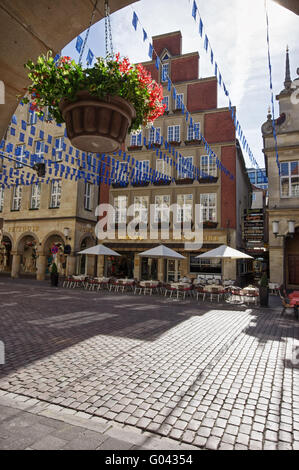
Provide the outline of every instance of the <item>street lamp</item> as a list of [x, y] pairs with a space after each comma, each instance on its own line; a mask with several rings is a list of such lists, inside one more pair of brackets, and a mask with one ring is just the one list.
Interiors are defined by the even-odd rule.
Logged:
[[289, 220], [288, 223], [288, 233], [286, 234], [279, 234], [279, 221], [273, 221], [272, 224], [272, 229], [273, 233], [275, 236], [275, 238], [280, 237], [286, 238], [288, 237], [293, 238], [295, 233], [295, 221], [293, 220]]
[[69, 239], [69, 240], [72, 238], [69, 238], [70, 233], [70, 230], [67, 226], [65, 229], [64, 227], [63, 233], [64, 231], [64, 235], [67, 241]]
[[289, 238], [293, 238], [295, 233], [295, 221], [293, 220], [288, 220], [288, 232], [285, 234], [279, 234], [279, 221], [273, 221], [272, 224], [272, 230], [275, 237], [276, 238], [281, 237], [279, 238], [283, 238], [283, 280], [284, 290], [286, 290], [286, 239]]

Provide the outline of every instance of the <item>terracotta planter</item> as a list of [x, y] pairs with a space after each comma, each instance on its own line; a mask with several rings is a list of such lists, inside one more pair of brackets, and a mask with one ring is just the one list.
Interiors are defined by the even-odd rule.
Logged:
[[259, 290], [260, 306], [267, 307], [268, 307], [269, 290], [268, 287], [261, 286], [260, 285]]
[[180, 146], [181, 145], [181, 141], [169, 141], [168, 144], [170, 144], [172, 146]]
[[201, 139], [194, 139], [190, 140], [185, 140], [185, 144], [186, 146], [191, 145], [200, 145], [201, 143]]
[[149, 181], [133, 181], [135, 182], [131, 182], [131, 185], [134, 187], [145, 187], [149, 185]]
[[108, 95], [105, 99], [101, 100], [85, 91], [80, 91], [77, 95], [77, 99], [74, 103], [67, 100], [62, 100], [59, 105], [61, 112], [66, 124], [67, 135], [73, 145], [77, 148], [84, 151], [99, 153], [113, 152], [119, 149], [125, 139], [132, 121], [136, 116], [135, 110], [129, 102], [119, 97], [113, 97]]
[[206, 176], [208, 177], [198, 179], [198, 182], [202, 184], [207, 184], [216, 183], [218, 181], [218, 177]]
[[167, 180], [162, 179], [158, 180], [157, 180], [152, 183], [156, 186], [166, 185], [170, 185], [171, 183], [171, 179]]
[[149, 149], [154, 148], [152, 149], [156, 148], [160, 148], [161, 146], [161, 144], [159, 143], [150, 143], [146, 145], [146, 148]]
[[203, 228], [217, 228], [218, 223], [216, 222], [203, 222]]
[[58, 286], [59, 276], [59, 274], [57, 273], [50, 273], [50, 276], [51, 286], [56, 287]]
[[193, 178], [183, 178], [181, 179], [177, 179], [176, 178], [175, 183], [178, 185], [193, 184], [194, 180]]
[[114, 189], [119, 188], [124, 188], [128, 187], [128, 184], [130, 183], [126, 182], [122, 183], [118, 182], [120, 183], [112, 183], [112, 186]]

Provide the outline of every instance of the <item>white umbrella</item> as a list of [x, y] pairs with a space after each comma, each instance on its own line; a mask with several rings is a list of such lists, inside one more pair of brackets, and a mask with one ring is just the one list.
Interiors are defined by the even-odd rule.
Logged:
[[229, 259], [253, 259], [253, 257], [242, 252], [232, 248], [226, 245], [221, 245], [221, 246], [197, 256], [195, 257], [198, 258], [210, 258]]
[[141, 253], [138, 255], [142, 257], [157, 258], [178, 259], [185, 259], [185, 257], [184, 256], [169, 248], [163, 245], [160, 245], [156, 247]]
[[226, 260], [247, 259], [253, 259], [253, 257], [246, 254], [242, 252], [232, 248], [226, 245], [222, 245], [214, 249], [200, 255], [196, 256], [196, 258], [217, 258], [225, 261]]
[[101, 244], [98, 245], [94, 246], [78, 252], [78, 254], [96, 255], [113, 256], [122, 256], [113, 250]]

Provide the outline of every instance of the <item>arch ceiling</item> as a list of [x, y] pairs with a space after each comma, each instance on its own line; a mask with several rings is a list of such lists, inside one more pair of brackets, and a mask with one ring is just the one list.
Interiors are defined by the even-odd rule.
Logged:
[[[42, 53], [46, 52], [50, 49], [56, 53], [88, 27], [95, 0], [13, 0], [0, 0], [0, 80], [4, 82], [5, 88], [5, 104], [0, 104], [0, 138], [2, 138], [17, 106], [16, 94], [22, 94], [22, 89], [26, 87], [28, 83], [24, 66], [28, 59], [35, 58]], [[135, 2], [131, 0], [109, 0], [111, 14]], [[104, 16], [104, 0], [98, 0], [97, 8], [93, 23], [99, 22]]]

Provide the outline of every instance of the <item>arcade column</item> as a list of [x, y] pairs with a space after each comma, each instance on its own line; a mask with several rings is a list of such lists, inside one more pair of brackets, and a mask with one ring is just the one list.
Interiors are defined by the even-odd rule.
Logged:
[[20, 255], [16, 253], [12, 253], [13, 256], [12, 263], [11, 277], [14, 278], [19, 278], [20, 267], [21, 259], [21, 255]]

